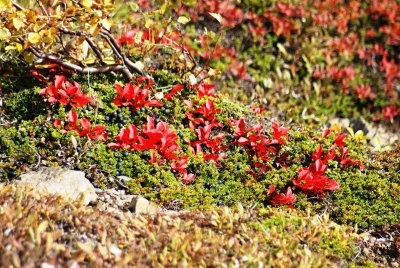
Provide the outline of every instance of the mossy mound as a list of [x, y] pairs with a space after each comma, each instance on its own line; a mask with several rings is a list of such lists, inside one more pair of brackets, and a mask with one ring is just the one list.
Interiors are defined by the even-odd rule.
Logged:
[[[167, 208], [199, 210], [214, 208], [225, 205], [234, 206], [238, 203], [248, 206], [267, 207], [271, 205], [267, 190], [272, 185], [284, 192], [297, 176], [300, 169], [309, 166], [313, 161], [311, 157], [318, 146], [323, 146], [325, 152], [335, 141], [337, 129], [324, 138], [320, 135], [323, 128], [312, 129], [293, 124], [285, 143], [275, 148], [269, 160], [264, 162], [261, 167], [254, 166], [254, 155], [249, 154], [249, 148], [235, 144], [228, 121], [237, 118], [246, 118], [245, 122], [250, 126], [258, 123], [267, 130], [271, 125], [270, 112], [255, 114], [249, 107], [227, 100], [220, 96], [213, 98], [216, 109], [220, 109], [216, 117], [217, 122], [222, 125], [220, 132], [228, 133], [224, 142], [226, 156], [217, 162], [204, 160], [202, 155], [191, 153], [189, 140], [196, 140], [198, 134], [191, 128], [187, 116], [189, 108], [181, 103], [186, 99], [191, 100], [197, 106], [205, 105], [205, 97], [197, 99], [196, 90], [188, 88], [178, 93], [177, 97], [171, 100], [165, 100], [162, 107], [143, 107], [134, 111], [129, 107], [118, 107], [112, 103], [116, 92], [112, 83], [108, 82], [111, 77], [99, 76], [89, 84], [82, 78], [82, 89], [96, 98], [95, 102], [85, 107], [75, 109], [79, 118], [86, 117], [95, 125], [107, 125], [108, 137], [106, 144], [80, 135], [73, 131], [62, 133], [59, 127], [52, 125], [56, 118], [66, 122], [71, 107], [44, 102], [38, 88], [23, 90], [31, 94], [9, 91], [5, 99], [5, 103], [25, 103], [35, 99], [46, 113], [38, 114], [17, 109], [13, 106], [6, 106], [6, 113], [19, 119], [15, 125], [4, 127], [0, 130], [0, 144], [2, 151], [1, 174], [2, 180], [14, 180], [21, 172], [38, 165], [52, 165], [84, 171], [89, 179], [99, 188], [117, 187], [114, 180], [119, 176], [127, 176], [131, 180], [125, 184], [133, 194], [141, 194]], [[392, 163], [379, 155], [367, 156], [368, 148], [362, 137], [348, 135], [346, 141], [350, 157], [362, 161], [367, 168], [363, 170], [355, 166], [344, 167], [336, 160], [327, 162], [327, 175], [340, 184], [339, 189], [333, 192], [325, 192], [324, 196], [312, 194], [306, 195], [298, 189], [293, 189], [298, 201], [294, 205], [297, 209], [305, 210], [310, 207], [315, 214], [325, 210], [335, 221], [352, 225], [358, 224], [362, 228], [366, 229], [399, 222], [399, 195], [398, 162]], [[187, 172], [196, 175], [195, 179], [189, 183], [184, 183], [171, 167], [171, 162], [151, 163], [152, 150], [112, 149], [107, 146], [118, 134], [120, 130], [132, 124], [140, 128], [145, 125], [149, 115], [157, 122], [166, 122], [176, 134], [177, 141], [182, 151], [188, 155]], [[155, 73], [163, 85], [177, 83], [178, 80], [170, 75]], [[384, 154], [395, 156], [398, 149], [394, 149], [393, 152]]]

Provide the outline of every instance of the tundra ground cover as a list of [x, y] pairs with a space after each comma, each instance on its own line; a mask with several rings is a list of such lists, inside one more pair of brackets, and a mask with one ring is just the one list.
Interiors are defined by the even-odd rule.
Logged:
[[[398, 36], [392, 33], [398, 28], [398, 4], [390, 0], [378, 6], [376, 2], [340, 1], [301, 2], [211, 1], [158, 5], [144, 1], [129, 5], [122, 2], [115, 3], [115, 13], [108, 2], [85, 2], [45, 7], [41, 5], [31, 8], [14, 3], [2, 2], [0, 11], [8, 14], [2, 18], [1, 48], [4, 53], [4, 74], [1, 80], [2, 124], [0, 131], [0, 179], [11, 182], [21, 173], [38, 165], [52, 165], [84, 171], [98, 188], [116, 187], [114, 178], [125, 176], [131, 178], [124, 187], [170, 209], [211, 210], [224, 206], [234, 207], [239, 203], [246, 208], [268, 209], [280, 206], [294, 211], [308, 211], [313, 215], [325, 214], [338, 223], [358, 227], [363, 231], [399, 223], [400, 196], [398, 146], [388, 152], [371, 154], [367, 136], [336, 126], [323, 125], [332, 114], [352, 117], [361, 114], [370, 119], [398, 125], [399, 102], [398, 97]], [[332, 238], [330, 251], [339, 249], [338, 258], [348, 261], [356, 252], [345, 254], [340, 242]], [[71, 14], [66, 17], [41, 14], [45, 8], [51, 14]], [[394, 157], [392, 163], [385, 162], [383, 155]], [[76, 17], [87, 24], [76, 24]], [[30, 79], [19, 79], [29, 73]], [[91, 260], [89, 253], [83, 260]], [[327, 265], [324, 259], [319, 265]], [[264, 261], [273, 263], [273, 258]]]

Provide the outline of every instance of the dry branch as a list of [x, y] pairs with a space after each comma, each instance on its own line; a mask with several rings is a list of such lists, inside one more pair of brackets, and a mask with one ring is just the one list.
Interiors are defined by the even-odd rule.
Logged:
[[[111, 47], [114, 58], [123, 64], [114, 64], [110, 65], [105, 63], [103, 53], [99, 47], [95, 37], [88, 32], [84, 31], [79, 31], [56, 25], [61, 41], [63, 36], [67, 35], [74, 36], [82, 36], [88, 44], [98, 60], [98, 64], [95, 66], [88, 66], [81, 61], [77, 60], [77, 63], [73, 63], [68, 61], [53, 51], [45, 51], [39, 47], [32, 44], [24, 50], [31, 52], [36, 57], [42, 60], [53, 63], [58, 64], [66, 69], [85, 74], [108, 73], [112, 72], [121, 73], [129, 82], [133, 77], [133, 72], [150, 78], [150, 76], [129, 59], [123, 52], [121, 48], [112, 34], [100, 25], [99, 24], [100, 29], [99, 38], [103, 39]], [[41, 2], [37, 0], [40, 9], [44, 16], [50, 18], [45, 8]], [[18, 10], [22, 11], [27, 10], [16, 1], [12, 1], [13, 6]], [[16, 42], [24, 46], [28, 35], [16, 39]], [[62, 50], [67, 54], [66, 48], [63, 46]], [[82, 7], [78, 2], [74, 2], [77, 6]]]

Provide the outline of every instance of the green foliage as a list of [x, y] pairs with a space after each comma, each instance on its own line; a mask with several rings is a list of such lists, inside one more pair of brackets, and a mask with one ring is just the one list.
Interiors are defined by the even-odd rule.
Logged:
[[[271, 12], [283, 21], [285, 10], [273, 11], [279, 4], [290, 11], [281, 1], [224, 1], [257, 17], [246, 18], [237, 25], [228, 27], [206, 17], [211, 7], [207, 1], [175, 1], [141, 10], [138, 4], [119, 1], [112, 16], [122, 22], [112, 30], [128, 38], [124, 31], [129, 29], [132, 40], [120, 46], [129, 59], [111, 51], [112, 42], [98, 32], [110, 23], [108, 0], [97, 4], [84, 0], [81, 7], [74, 2], [69, 4], [71, 14], [64, 22], [76, 23], [71, 17], [80, 17], [83, 29], [89, 32], [109, 68], [111, 63], [126, 65], [127, 60], [144, 65], [156, 84], [150, 90], [150, 100], [160, 99], [164, 105], [160, 107], [145, 106], [135, 110], [130, 107], [116, 106], [113, 102], [116, 92], [114, 84], [125, 85], [126, 76], [109, 72], [105, 74], [65, 74], [69, 81], [79, 82], [83, 91], [96, 100], [86, 106], [74, 108], [80, 120], [85, 117], [92, 124], [107, 127], [108, 138], [105, 143], [65, 128], [71, 106], [45, 102], [39, 89], [50, 85], [60, 70], [50, 69], [34, 61], [35, 45], [45, 52], [56, 53], [64, 49], [65, 37], [55, 25], [61, 22], [62, 16], [51, 16], [52, 25], [29, 9], [18, 11], [15, 5], [7, 11], [0, 1], [0, 14], [9, 14], [0, 18], [0, 25], [7, 26], [0, 37], [10, 43], [0, 43], [0, 51], [8, 51], [1, 57], [8, 61], [0, 66], [0, 101], [0, 116], [6, 115], [7, 121], [0, 129], [0, 181], [11, 181], [34, 166], [51, 165], [83, 171], [96, 187], [104, 188], [115, 187], [119, 176], [128, 177], [122, 181], [130, 193], [142, 195], [163, 207], [176, 210], [207, 211], [203, 214], [190, 212], [169, 218], [162, 216], [152, 219], [124, 217], [118, 221], [89, 208], [77, 208], [57, 198], [42, 197], [43, 201], [51, 204], [45, 213], [34, 209], [28, 225], [21, 218], [22, 202], [34, 202], [31, 194], [23, 195], [14, 189], [0, 190], [0, 201], [15, 198], [11, 209], [0, 207], [0, 216], [16, 226], [13, 234], [19, 243], [38, 250], [37, 259], [21, 257], [22, 262], [42, 263], [49, 252], [62, 259], [74, 248], [85, 265], [92, 264], [107, 252], [104, 240], [110, 239], [122, 249], [121, 258], [107, 259], [110, 265], [185, 266], [187, 261], [200, 266], [216, 266], [221, 263], [249, 266], [264, 264], [288, 267], [294, 263], [307, 267], [353, 266], [352, 260], [357, 253], [351, 228], [337, 225], [331, 221], [368, 230], [400, 222], [400, 176], [399, 147], [384, 153], [370, 153], [367, 144], [349, 134], [346, 140], [350, 158], [363, 161], [367, 168], [345, 167], [337, 159], [328, 161], [326, 175], [341, 184], [338, 190], [317, 195], [305, 194], [292, 185], [300, 169], [313, 163], [311, 156], [320, 144], [327, 153], [336, 139], [337, 125], [326, 138], [321, 138], [322, 125], [332, 116], [352, 118], [361, 114], [373, 118], [373, 112], [389, 105], [398, 105], [397, 95], [391, 97], [381, 90], [387, 78], [381, 69], [368, 67], [355, 53], [328, 50], [329, 42], [345, 35], [339, 32], [336, 25], [315, 26], [309, 17], [288, 16], [283, 32], [293, 23], [294, 31], [278, 33], [272, 21], [265, 20], [256, 26], [258, 16]], [[153, 163], [151, 150], [111, 149], [107, 147], [125, 127], [134, 124], [141, 132], [148, 118], [164, 122], [177, 134], [178, 157], [188, 156], [187, 173], [195, 175], [194, 181], [183, 182], [182, 175], [170, 166], [175, 160], [162, 159]], [[262, 161], [234, 143], [235, 134], [228, 121], [244, 117], [247, 127], [261, 124], [267, 137], [272, 123], [277, 120], [290, 128], [287, 142], [267, 148], [274, 151], [269, 159], [263, 161], [266, 172], [253, 164]], [[212, 149], [203, 144], [203, 154], [193, 144], [199, 134], [187, 114], [204, 104], [211, 99], [219, 111], [214, 123], [223, 125], [212, 129], [210, 136], [222, 134], [225, 157], [215, 162], [202, 157]], [[53, 251], [44, 248], [38, 226], [46, 222], [57, 228], [60, 219], [77, 219], [73, 224], [94, 222], [101, 225], [81, 227], [78, 232], [86, 233], [104, 227], [112, 235], [95, 233], [93, 238], [104, 248], [92, 249], [61, 236], [50, 239], [58, 230], [46, 234], [46, 240], [58, 244]], [[79, 34], [69, 34], [73, 55], [60, 52], [62, 63], [91, 60], [102, 65], [103, 61], [91, 47], [87, 56], [82, 53], [82, 40], [78, 40]], [[271, 205], [270, 186], [275, 186], [281, 195], [290, 186], [297, 199], [293, 210], [280, 210]], [[363, 15], [348, 24], [360, 35], [360, 45], [372, 47], [365, 33], [367, 28], [377, 28], [379, 23]], [[210, 82], [215, 77], [217, 96], [199, 98], [193, 80]], [[351, 67], [355, 76], [344, 84], [330, 75], [328, 69]], [[375, 97], [360, 98], [354, 90], [358, 85], [376, 83]], [[170, 101], [163, 97], [177, 84], [185, 85]], [[24, 79], [32, 67], [39, 68], [40, 75]], [[386, 43], [387, 54], [393, 59], [396, 46]], [[265, 34], [255, 34], [249, 25], [266, 30]], [[375, 263], [362, 260], [356, 264], [372, 268]], [[378, 36], [374, 42], [385, 43], [388, 36]], [[194, 14], [199, 3], [203, 4], [202, 15]], [[53, 124], [56, 118], [65, 124], [57, 128]], [[293, 5], [302, 5], [302, 1], [282, 1]], [[146, 252], [137, 251], [136, 245], [146, 246]], [[16, 256], [5, 255], [4, 260], [15, 261]], [[14, 34], [26, 30], [20, 41]], [[324, 76], [315, 72], [325, 67]], [[141, 233], [148, 239], [144, 242], [140, 238]], [[187, 22], [177, 16], [191, 18]], [[190, 109], [187, 100], [196, 108]], [[180, 14], [174, 13], [178, 5]], [[7, 23], [9, 15], [14, 18]], [[363, 4], [365, 11], [369, 4]]]
[[338, 222], [346, 224], [356, 224], [361, 228], [368, 229], [384, 225], [391, 225], [399, 222], [400, 218], [398, 211], [400, 211], [400, 184], [389, 181], [389, 174], [385, 172], [380, 172], [376, 170], [367, 170], [363, 172], [358, 172], [350, 169], [349, 171], [341, 174], [337, 178], [341, 186], [339, 190], [333, 194], [327, 208], [334, 219]]
[[[204, 163], [200, 156], [189, 157], [188, 170], [196, 175], [196, 180], [188, 185], [184, 185], [169, 168], [149, 164], [150, 152], [115, 150], [108, 149], [104, 143], [90, 142], [70, 132], [66, 135], [62, 135], [45, 116], [30, 113], [29, 117], [20, 122], [19, 128], [4, 128], [0, 131], [1, 145], [9, 159], [7, 164], [3, 164], [3, 179], [11, 179], [19, 174], [20, 165], [34, 165], [37, 160], [35, 152], [40, 153], [43, 162], [49, 164], [84, 170], [100, 188], [113, 186], [106, 177], [124, 175], [132, 178], [128, 185], [132, 193], [141, 194], [162, 205], [169, 207], [178, 206], [187, 209], [204, 209], [224, 205], [232, 206], [238, 202], [249, 206], [254, 205], [262, 207], [267, 205], [265, 193], [270, 185], [274, 185], [279, 189], [285, 189], [296, 176], [299, 169], [310, 164], [307, 156], [315, 150], [318, 144], [329, 146], [333, 141], [334, 135], [329, 135], [326, 139], [314, 140], [310, 137], [320, 136], [320, 131], [298, 129], [290, 133], [288, 143], [283, 148], [281, 153], [289, 153], [288, 167], [267, 172], [257, 181], [244, 171], [248, 166], [248, 156], [245, 151], [238, 149], [228, 151], [226, 158], [221, 161], [223, 169]], [[301, 208], [311, 207], [317, 211], [321, 210], [330, 212], [332, 218], [342, 223], [359, 224], [363, 229], [395, 223], [400, 218], [393, 212], [399, 209], [399, 180], [397, 172], [398, 164], [373, 161], [375, 169], [362, 171], [349, 168], [344, 171], [332, 162], [328, 174], [331, 179], [337, 180], [341, 186], [337, 192], [327, 195], [327, 202], [316, 202], [298, 193], [298, 202], [296, 207]], [[146, 108], [135, 114], [128, 107], [118, 108], [111, 103], [116, 91], [113, 87], [99, 76], [99, 80], [93, 80], [84, 90], [98, 94], [97, 103], [87, 108], [77, 109], [79, 116], [84, 116], [97, 124], [106, 124], [111, 137], [116, 137], [121, 127], [133, 123], [139, 126], [144, 125], [147, 116], [155, 116], [170, 123], [178, 130], [179, 144], [185, 149], [187, 145], [182, 139], [194, 137], [192, 132], [182, 126], [183, 115], [187, 108], [176, 100], [168, 102], [168, 108], [174, 114], [173, 118], [163, 112], [163, 107]], [[249, 121], [262, 122], [263, 118], [252, 114], [248, 108], [230, 101], [216, 99], [216, 106], [223, 110], [218, 119], [225, 124], [227, 118], [247, 117]], [[8, 94], [8, 102], [23, 103], [33, 99], [39, 102], [42, 97], [37, 94], [38, 90], [22, 90], [33, 94]], [[352, 157], [358, 159], [366, 159], [363, 146], [349, 137], [348, 144]], [[66, 119], [66, 113], [62, 106], [45, 103], [41, 105], [51, 110], [52, 118]], [[178, 81], [165, 79], [163, 85], [173, 84]], [[73, 145], [71, 135], [77, 140], [77, 149]], [[14, 115], [23, 118], [28, 115], [21, 112]], [[73, 160], [68, 163], [63, 161], [67, 157]], [[13, 111], [18, 111], [15, 107], [6, 106]], [[57, 157], [62, 150], [64, 158]], [[26, 120], [33, 117], [32, 121]], [[383, 167], [385, 172], [380, 172]]]
[[37, 115], [44, 115], [48, 112], [46, 103], [44, 103], [42, 98], [37, 94], [34, 93], [37, 91], [37, 88], [27, 88], [29, 89], [19, 90], [17, 93], [11, 94], [7, 97], [4, 98], [4, 103], [6, 108], [13, 117], [18, 120], [30, 120], [34, 119]]

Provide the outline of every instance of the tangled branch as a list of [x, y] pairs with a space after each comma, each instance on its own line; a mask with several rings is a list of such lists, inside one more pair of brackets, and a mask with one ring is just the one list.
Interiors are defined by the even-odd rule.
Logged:
[[[8, 29], [10, 32], [10, 40], [7, 41], [18, 43], [23, 48], [25, 53], [30, 53], [38, 59], [47, 62], [57, 64], [66, 69], [83, 74], [113, 73], [120, 73], [128, 80], [132, 80], [133, 74], [135, 73], [149, 77], [149, 75], [129, 59], [124, 53], [111, 32], [104, 27], [102, 22], [109, 18], [106, 16], [100, 17], [93, 21], [93, 16], [97, 14], [92, 12], [91, 7], [84, 7], [78, 2], [74, 2], [73, 16], [65, 17], [61, 16], [51, 16], [42, 3], [38, 0], [37, 2], [43, 17], [46, 18], [40, 21], [38, 16], [34, 19], [27, 20], [26, 18], [36, 12], [32, 9], [27, 9], [17, 2], [12, 0], [12, 6], [14, 10], [19, 11], [17, 21], [14, 19]], [[64, 44], [64, 40], [74, 41], [80, 45], [84, 40], [95, 57], [94, 63], [86, 64], [82, 58], [71, 56], [67, 48]], [[90, 29], [84, 29], [79, 25], [74, 25], [73, 17], [81, 17], [85, 18], [91, 16]], [[103, 47], [109, 47], [111, 50], [111, 55], [115, 64], [107, 64], [105, 60], [106, 55]], [[0, 14], [4, 18], [8, 17], [6, 13], [10, 14], [13, 10], [7, 11], [1, 10]], [[10, 25], [9, 21], [4, 20], [0, 20], [0, 26]], [[73, 47], [73, 52], [79, 51], [79, 47]], [[105, 14], [104, 10], [100, 4], [98, 8]], [[49, 40], [44, 37], [46, 34], [51, 35]], [[13, 40], [11, 36], [19, 36]], [[22, 23], [18, 23], [19, 18]]]

